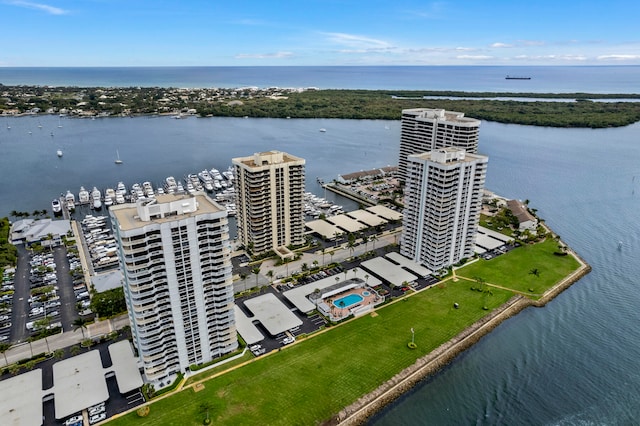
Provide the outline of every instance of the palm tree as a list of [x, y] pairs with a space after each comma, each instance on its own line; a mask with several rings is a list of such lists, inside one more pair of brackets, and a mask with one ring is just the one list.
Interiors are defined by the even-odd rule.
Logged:
[[273, 283], [273, 278], [274, 274], [273, 270], [269, 270], [266, 274], [269, 279], [269, 284], [272, 285]]
[[47, 348], [47, 353], [51, 352], [49, 347], [47, 336], [48, 328], [51, 323], [51, 317], [47, 316], [45, 316], [45, 317], [41, 319], [34, 322], [34, 325], [36, 328], [44, 330], [43, 332], [45, 341]]
[[0, 353], [2, 353], [5, 359], [5, 364], [7, 367], [8, 363], [6, 355], [6, 351], [7, 351], [11, 348], [11, 344], [10, 343], [2, 342], [4, 343], [0, 343]]
[[321, 251], [322, 255], [322, 265], [324, 268], [325, 264], [325, 256], [324, 258], [326, 249], [324, 246]]
[[540, 276], [540, 270], [539, 272], [538, 268], [534, 268], [530, 270], [529, 273], [530, 274], [535, 276], [538, 277]]
[[261, 271], [260, 266], [256, 266], [258, 267], [254, 267], [251, 271], [255, 276], [256, 280], [256, 287], [258, 287], [258, 278], [260, 271]]
[[329, 252], [330, 256], [330, 261], [331, 265], [333, 263], [333, 259], [334, 251], [331, 251]]
[[239, 275], [241, 280], [243, 281], [243, 291], [247, 290], [246, 289], [246, 279], [248, 275], [245, 273], [240, 273]]
[[84, 330], [88, 328], [86, 327], [89, 322], [88, 320], [82, 317], [79, 317], [74, 320], [72, 324], [74, 328], [73, 329], [74, 332], [80, 329], [82, 333], [82, 338], [84, 339], [85, 337]]
[[370, 240], [373, 244], [373, 250], [375, 253], [375, 243], [378, 239], [378, 238], [374, 233], [372, 236], [371, 234]]
[[355, 240], [351, 240], [350, 238], [347, 245], [350, 251], [350, 255], [352, 258], [355, 247]]

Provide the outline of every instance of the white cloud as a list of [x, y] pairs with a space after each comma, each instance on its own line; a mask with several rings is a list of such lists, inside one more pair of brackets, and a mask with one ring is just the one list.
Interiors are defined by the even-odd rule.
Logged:
[[276, 52], [274, 53], [252, 54], [239, 54], [234, 57], [237, 59], [276, 59], [289, 58], [295, 55], [291, 52]]
[[514, 46], [511, 44], [504, 43], [500, 42], [497, 42], [492, 44], [491, 43], [490, 47], [495, 48], [509, 48]]
[[613, 54], [609, 55], [601, 55], [596, 58], [599, 61], [635, 61], [640, 59], [640, 55], [618, 54]]
[[459, 55], [455, 57], [458, 59], [463, 59], [468, 60], [466, 59], [477, 60], [485, 60], [494, 59], [494, 57], [489, 55]]
[[39, 3], [35, 3], [16, 0], [18, 1], [10, 1], [6, 4], [37, 10], [43, 11], [49, 14], [56, 15], [63, 15], [69, 13], [68, 11], [63, 9], [45, 4]]
[[385, 41], [363, 36], [343, 33], [324, 33], [331, 42], [357, 49], [385, 49], [393, 47], [389, 43]]

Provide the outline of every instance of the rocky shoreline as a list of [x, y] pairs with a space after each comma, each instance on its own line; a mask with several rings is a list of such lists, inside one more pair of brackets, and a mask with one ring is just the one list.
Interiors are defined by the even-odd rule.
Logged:
[[538, 300], [531, 300], [521, 295], [514, 296], [502, 306], [470, 326], [462, 332], [424, 357], [420, 358], [411, 366], [400, 372], [372, 392], [360, 398], [352, 404], [346, 407], [324, 424], [328, 425], [341, 425], [348, 426], [364, 424], [369, 418], [407, 392], [425, 378], [436, 373], [469, 348], [504, 321], [516, 315], [528, 306], [543, 307], [547, 303], [591, 271], [591, 267], [574, 252], [568, 252], [580, 263], [580, 267], [551, 288]]

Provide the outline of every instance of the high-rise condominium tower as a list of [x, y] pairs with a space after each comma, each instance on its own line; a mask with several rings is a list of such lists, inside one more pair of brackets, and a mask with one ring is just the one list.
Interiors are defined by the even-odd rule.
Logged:
[[410, 155], [407, 162], [407, 179], [405, 187], [405, 204], [401, 250], [401, 254], [435, 271], [456, 263], [462, 259], [471, 257], [474, 253], [475, 239], [480, 214], [488, 157], [466, 153], [463, 149], [449, 147], [439, 149], [426, 153]]
[[305, 160], [283, 152], [271, 151], [259, 153], [246, 157], [232, 159], [235, 170], [236, 180], [236, 201], [238, 232], [238, 238], [245, 247], [255, 255], [273, 250], [282, 257], [289, 256], [286, 246], [304, 243], [304, 204], [303, 200], [305, 184]]
[[434, 109], [418, 108], [420, 109], [407, 109], [402, 111], [399, 169], [399, 178], [406, 183], [407, 155], [429, 152], [441, 148], [450, 146], [462, 148], [469, 153], [476, 153], [478, 145], [480, 120], [464, 117], [464, 113]]
[[138, 201], [136, 205], [125, 204], [112, 207], [109, 211], [119, 248], [119, 254], [124, 276], [124, 290], [135, 348], [137, 348], [147, 382], [164, 385], [170, 382], [178, 371], [185, 371], [190, 365], [204, 363], [235, 350], [238, 346], [236, 332], [227, 214], [225, 209], [203, 195], [161, 195], [155, 200]]

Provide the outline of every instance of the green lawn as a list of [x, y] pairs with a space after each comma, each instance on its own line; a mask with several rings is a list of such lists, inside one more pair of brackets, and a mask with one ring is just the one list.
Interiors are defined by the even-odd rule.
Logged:
[[[446, 284], [418, 294], [380, 309], [376, 318], [369, 315], [334, 328], [216, 378], [205, 383], [205, 389], [196, 393], [190, 388], [152, 404], [149, 416], [141, 419], [134, 413], [112, 420], [111, 425], [200, 425], [203, 417], [199, 413], [199, 406], [207, 400], [214, 407], [209, 411], [214, 424], [283, 424], [313, 424], [327, 419], [344, 407], [375, 388], [401, 370], [454, 336], [488, 312], [482, 309], [484, 295], [470, 290], [466, 282]], [[506, 291], [494, 291], [494, 295], [487, 299], [491, 310], [503, 303], [513, 294]], [[419, 347], [413, 351], [406, 345], [411, 339], [410, 327], [415, 329], [415, 339]], [[459, 302], [460, 309], [452, 309], [454, 302]]]
[[[514, 294], [510, 291], [494, 288], [491, 295], [471, 290], [472, 283], [464, 280], [446, 282], [379, 309], [376, 316], [367, 315], [331, 329], [205, 382], [205, 388], [197, 393], [191, 387], [152, 404], [149, 416], [141, 419], [134, 413], [111, 420], [111, 425], [201, 425], [204, 417], [200, 408], [204, 401], [211, 405], [210, 416], [215, 425], [291, 424], [310, 425], [324, 421], [363, 395], [373, 390], [397, 373], [462, 331], [468, 326], [504, 303]], [[526, 246], [487, 262], [478, 262], [458, 270], [460, 276], [469, 277], [480, 276], [488, 282], [525, 290], [532, 285], [538, 293], [576, 268], [577, 264], [571, 257], [553, 256], [555, 242]], [[406, 347], [411, 338], [411, 327], [415, 330], [416, 350]], [[531, 268], [539, 268], [540, 277], [529, 274]], [[453, 308], [454, 303], [460, 304], [458, 309]], [[482, 310], [485, 303], [489, 310]]]
[[[525, 293], [532, 293], [537, 298], [563, 278], [578, 268], [579, 264], [573, 256], [558, 256], [553, 254], [557, 250], [557, 242], [551, 239], [547, 239], [543, 242], [536, 244], [526, 244], [521, 247], [506, 254], [487, 261], [483, 259], [462, 268], [457, 271], [458, 276], [474, 279], [478, 276], [488, 283], [499, 285]], [[530, 272], [535, 269], [540, 273], [536, 276]]]

